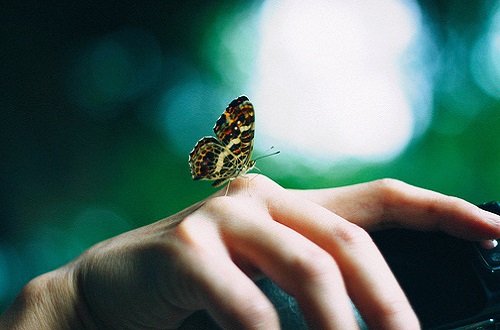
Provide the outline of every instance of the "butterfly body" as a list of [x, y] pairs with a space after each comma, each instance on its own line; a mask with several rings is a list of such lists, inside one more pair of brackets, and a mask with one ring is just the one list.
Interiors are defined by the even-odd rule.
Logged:
[[212, 186], [217, 187], [245, 173], [254, 167], [255, 161], [251, 159], [253, 148], [255, 124], [255, 115], [253, 106], [246, 96], [241, 96], [231, 102], [224, 112], [216, 122], [213, 130], [216, 137], [204, 137], [198, 141], [189, 156], [189, 162], [192, 176], [194, 180], [215, 180]]

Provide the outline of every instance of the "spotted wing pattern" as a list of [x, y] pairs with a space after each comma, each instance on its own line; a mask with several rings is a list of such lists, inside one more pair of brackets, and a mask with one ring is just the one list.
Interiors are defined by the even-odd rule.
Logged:
[[253, 106], [246, 96], [241, 96], [231, 102], [224, 112], [217, 121], [213, 129], [216, 137], [204, 137], [198, 141], [194, 148], [189, 155], [189, 162], [192, 176], [194, 180], [215, 180], [212, 185], [215, 187], [221, 186], [228, 181], [244, 174], [253, 167], [255, 163], [251, 158], [253, 147], [255, 123], [254, 109]]

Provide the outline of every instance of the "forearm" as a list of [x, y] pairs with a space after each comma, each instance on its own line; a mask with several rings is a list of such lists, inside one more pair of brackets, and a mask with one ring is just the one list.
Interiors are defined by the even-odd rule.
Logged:
[[25, 286], [13, 303], [0, 317], [0, 329], [77, 329], [89, 326], [89, 318], [86, 317], [85, 308], [78, 297], [77, 288], [74, 282], [73, 272], [64, 267], [33, 279]]

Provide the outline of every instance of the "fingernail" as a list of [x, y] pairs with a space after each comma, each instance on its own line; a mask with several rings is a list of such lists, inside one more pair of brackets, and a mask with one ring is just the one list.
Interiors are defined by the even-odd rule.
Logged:
[[491, 249], [495, 248], [498, 244], [498, 241], [496, 239], [492, 239], [492, 240], [481, 241], [480, 244], [482, 248], [487, 249]]

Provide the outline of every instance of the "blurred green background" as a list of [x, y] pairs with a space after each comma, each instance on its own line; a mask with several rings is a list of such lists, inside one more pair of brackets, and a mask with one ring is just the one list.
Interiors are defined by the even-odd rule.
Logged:
[[71, 1], [36, 1], [3, 3], [1, 13], [0, 112], [0, 311], [4, 310], [24, 284], [33, 277], [63, 265], [97, 242], [170, 215], [215, 192], [208, 182], [192, 182], [187, 161], [189, 151], [200, 137], [212, 134], [211, 128], [229, 102], [241, 94], [247, 94], [256, 107], [256, 156], [274, 144], [282, 154], [259, 161], [258, 169], [284, 186], [298, 188], [329, 187], [391, 177], [478, 203], [500, 198], [500, 10], [498, 1], [334, 1], [316, 2], [314, 6], [296, 1]]

